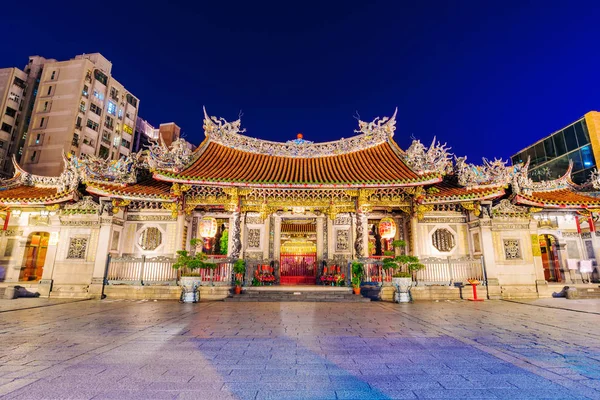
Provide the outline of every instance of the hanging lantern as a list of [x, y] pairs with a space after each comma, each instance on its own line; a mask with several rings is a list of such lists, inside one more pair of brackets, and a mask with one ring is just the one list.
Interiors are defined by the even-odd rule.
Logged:
[[379, 227], [379, 233], [382, 239], [391, 239], [395, 237], [396, 231], [396, 226], [395, 222], [392, 218], [388, 217], [385, 217], [380, 220]]
[[212, 217], [203, 217], [200, 221], [199, 228], [200, 226], [200, 236], [204, 238], [212, 238], [216, 236], [217, 230], [217, 220]]

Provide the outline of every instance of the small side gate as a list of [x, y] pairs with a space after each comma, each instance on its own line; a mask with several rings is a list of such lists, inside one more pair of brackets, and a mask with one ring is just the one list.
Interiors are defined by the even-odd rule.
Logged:
[[281, 254], [280, 259], [280, 285], [312, 285], [316, 284], [316, 253], [309, 253], [307, 254]]

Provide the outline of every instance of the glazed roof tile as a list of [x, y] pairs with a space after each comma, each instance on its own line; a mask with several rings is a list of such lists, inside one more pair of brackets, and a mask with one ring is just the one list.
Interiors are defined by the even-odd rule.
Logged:
[[151, 198], [158, 199], [169, 199], [172, 197], [170, 192], [171, 184], [167, 182], [155, 180], [150, 178], [134, 184], [124, 186], [120, 185], [102, 184], [92, 184], [88, 185], [87, 190], [88, 192], [100, 195], [111, 195], [119, 197], [138, 199], [136, 198], [145, 199]]
[[412, 171], [400, 158], [391, 143], [384, 143], [373, 147], [344, 154], [310, 158], [274, 156], [235, 149], [212, 142], [208, 142], [207, 146], [197, 159], [187, 168], [179, 174], [162, 172], [157, 173], [157, 178], [178, 182], [201, 183], [240, 183], [281, 186], [299, 186], [344, 185], [348, 186], [361, 185], [392, 185], [397, 186], [439, 182], [439, 176], [434, 174], [420, 176]]
[[57, 188], [40, 187], [20, 185], [8, 188], [0, 188], [0, 204], [9, 204], [13, 205], [20, 204], [52, 204], [70, 200], [74, 195], [70, 192], [66, 192], [58, 193]]
[[567, 188], [541, 192], [532, 192], [530, 195], [522, 194], [517, 195], [517, 202], [524, 204], [539, 206], [559, 208], [565, 208], [572, 207], [579, 208], [596, 207], [600, 206], [600, 198], [590, 196], [580, 192], [575, 192], [574, 190]]
[[501, 186], [492, 186], [469, 189], [447, 181], [444, 181], [432, 186], [433, 190], [429, 189], [424, 202], [430, 203], [437, 202], [446, 202], [460, 200], [464, 200], [468, 201], [475, 200], [482, 200], [500, 197], [506, 193], [505, 189]]

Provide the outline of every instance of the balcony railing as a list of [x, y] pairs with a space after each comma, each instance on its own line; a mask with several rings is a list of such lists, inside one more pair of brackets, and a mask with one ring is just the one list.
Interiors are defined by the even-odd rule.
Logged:
[[[183, 269], [178, 271], [172, 267], [176, 260], [174, 258], [162, 256], [150, 257], [143, 256], [139, 257], [127, 256], [110, 258], [106, 279], [109, 284], [144, 285], [142, 286], [157, 285], [176, 285], [181, 275], [188, 275], [192, 273]], [[194, 276], [200, 276], [203, 286], [216, 285], [223, 285], [228, 286], [232, 284], [233, 274], [233, 263], [230, 259], [218, 256], [210, 256], [212, 257], [209, 261], [218, 264], [215, 270], [202, 269], [193, 272]]]

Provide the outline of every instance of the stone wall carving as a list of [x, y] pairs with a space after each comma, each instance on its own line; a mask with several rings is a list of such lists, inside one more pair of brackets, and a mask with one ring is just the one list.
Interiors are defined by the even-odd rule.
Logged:
[[166, 215], [154, 214], [132, 214], [128, 213], [127, 216], [127, 221], [176, 221], [176, 217], [174, 217], [170, 214]]
[[248, 249], [259, 249], [261, 246], [261, 230], [259, 229], [248, 229], [247, 245]]
[[506, 260], [521, 260], [522, 258], [521, 248], [519, 239], [503, 239], [504, 253]]
[[72, 237], [70, 240], [66, 259], [85, 259], [85, 256], [88, 243], [88, 238]]
[[338, 214], [333, 222], [333, 225], [351, 225], [352, 219], [350, 215], [348, 214]]
[[452, 232], [447, 229], [443, 228], [439, 228], [434, 231], [432, 235], [432, 244], [438, 251], [443, 252], [450, 252], [454, 248], [456, 244], [456, 240]]
[[336, 247], [335, 245], [336, 252], [346, 252], [350, 250], [350, 234], [349, 230], [345, 229], [340, 229], [336, 230]]

